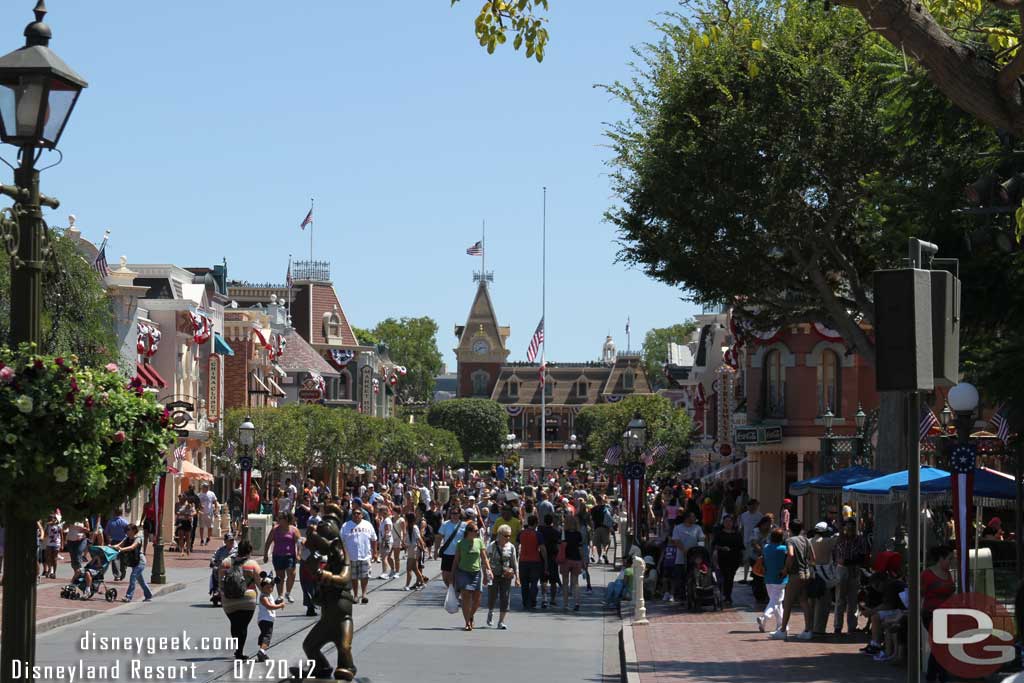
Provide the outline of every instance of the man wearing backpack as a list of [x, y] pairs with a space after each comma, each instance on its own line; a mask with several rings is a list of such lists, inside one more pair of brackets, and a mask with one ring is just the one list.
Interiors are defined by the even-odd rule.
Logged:
[[453, 567], [457, 546], [465, 531], [465, 525], [462, 520], [460, 510], [456, 505], [451, 505], [449, 512], [450, 518], [442, 524], [436, 536], [442, 539], [438, 551], [441, 561], [442, 576], [446, 587], [451, 585], [453, 577]]
[[610, 511], [602, 495], [596, 496], [596, 504], [591, 510], [591, 515], [593, 530], [593, 536], [592, 541], [597, 553], [598, 557], [606, 563], [608, 562], [607, 554], [610, 544], [612, 527], [615, 525]]
[[248, 539], [239, 542], [236, 556], [226, 558], [221, 565], [220, 574], [220, 590], [222, 598], [222, 607], [231, 624], [231, 636], [236, 639], [238, 647], [234, 654], [235, 659], [246, 659], [243, 653], [249, 625], [254, 615], [257, 605], [256, 581], [260, 573], [260, 565], [250, 557], [252, 546]]

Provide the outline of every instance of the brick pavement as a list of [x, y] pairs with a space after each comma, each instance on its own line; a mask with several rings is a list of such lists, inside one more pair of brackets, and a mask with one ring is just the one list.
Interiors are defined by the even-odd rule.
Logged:
[[[653, 601], [647, 602], [649, 625], [632, 627], [640, 683], [779, 683], [850, 683], [866, 679], [885, 683], [905, 680], [905, 669], [891, 664], [877, 663], [859, 651], [865, 642], [862, 634], [807, 641], [774, 641], [758, 631], [752, 597], [748, 586], [737, 584], [733, 594], [737, 606], [721, 612], [687, 613], [678, 605]], [[794, 611], [790, 624], [790, 633], [795, 635], [803, 629], [803, 615]]]

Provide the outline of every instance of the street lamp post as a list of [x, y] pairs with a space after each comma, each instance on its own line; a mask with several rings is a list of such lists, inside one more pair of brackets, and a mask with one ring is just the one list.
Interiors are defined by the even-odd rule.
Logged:
[[[825, 430], [820, 440], [820, 475], [838, 469], [840, 457], [844, 455], [848, 456], [849, 465], [857, 465], [868, 466], [866, 454], [866, 439], [865, 429], [867, 422], [867, 415], [859, 403], [858, 409], [854, 417], [856, 431], [853, 436], [839, 436], [834, 433], [833, 428], [835, 421], [835, 416], [829, 406], [821, 419]], [[819, 494], [819, 519], [826, 519], [828, 500], [824, 494]]]
[[632, 481], [638, 481], [637, 485], [633, 487], [634, 495], [628, 496], [630, 505], [633, 509], [627, 511], [627, 527], [632, 517], [632, 534], [622, 533], [623, 548], [622, 553], [622, 566], [626, 566], [629, 547], [640, 537], [640, 501], [634, 498], [642, 496], [645, 489], [644, 484], [645, 466], [641, 459], [641, 453], [646, 441], [646, 423], [637, 410], [623, 435], [623, 444], [624, 458], [623, 469], [625, 486], [630, 487]]
[[240, 535], [243, 540], [248, 538], [247, 513], [253, 461], [251, 453], [255, 443], [255, 427], [249, 415], [238, 428], [238, 437], [242, 452], [238, 458], [238, 462], [242, 484], [242, 507], [240, 525]]
[[[0, 185], [0, 193], [14, 200], [13, 206], [0, 211], [0, 240], [11, 260], [10, 337], [12, 345], [42, 342], [42, 284], [44, 261], [50, 254], [48, 230], [42, 217], [41, 206], [57, 208], [58, 202], [39, 193], [39, 172], [35, 167], [39, 151], [56, 147], [75, 103], [87, 83], [48, 47], [52, 33], [43, 20], [47, 12], [44, 1], [40, 0], [34, 8], [35, 20], [25, 28], [25, 46], [0, 58], [0, 141], [18, 148], [18, 165], [14, 173], [15, 186]], [[35, 525], [20, 522], [13, 501], [8, 501], [4, 516], [6, 520], [6, 562], [3, 585], [4, 595], [0, 633], [0, 668], [3, 681], [12, 680], [12, 662], [19, 661], [30, 671], [35, 662], [36, 548]]]
[[574, 460], [578, 451], [581, 447], [578, 442], [576, 434], [571, 434], [567, 442], [563, 444], [563, 449], [569, 454], [570, 462]]
[[516, 457], [522, 445], [518, 440], [514, 433], [510, 433], [506, 435], [506, 441], [500, 446], [504, 454], [503, 460], [507, 460], [510, 456], [515, 461], [519, 472], [520, 484], [523, 484], [523, 463]]

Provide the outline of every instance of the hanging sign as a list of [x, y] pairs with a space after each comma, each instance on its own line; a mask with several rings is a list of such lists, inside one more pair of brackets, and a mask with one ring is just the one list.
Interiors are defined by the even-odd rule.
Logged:
[[208, 380], [207, 415], [208, 422], [216, 422], [220, 420], [220, 378], [222, 357], [216, 354], [211, 354], [209, 359]]

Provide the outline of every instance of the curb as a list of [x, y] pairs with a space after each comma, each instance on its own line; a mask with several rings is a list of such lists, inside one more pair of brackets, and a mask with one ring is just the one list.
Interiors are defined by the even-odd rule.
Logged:
[[620, 632], [620, 644], [621, 678], [622, 683], [640, 683], [639, 664], [636, 652], [635, 643], [633, 635], [633, 624], [628, 616], [623, 622], [623, 626]]
[[[36, 633], [40, 634], [63, 626], [81, 621], [97, 615], [113, 613], [130, 607], [126, 604], [109, 610], [100, 610], [84, 609], [45, 619], [36, 622]], [[151, 587], [154, 597], [179, 591], [186, 588], [186, 583], [175, 583]]]

